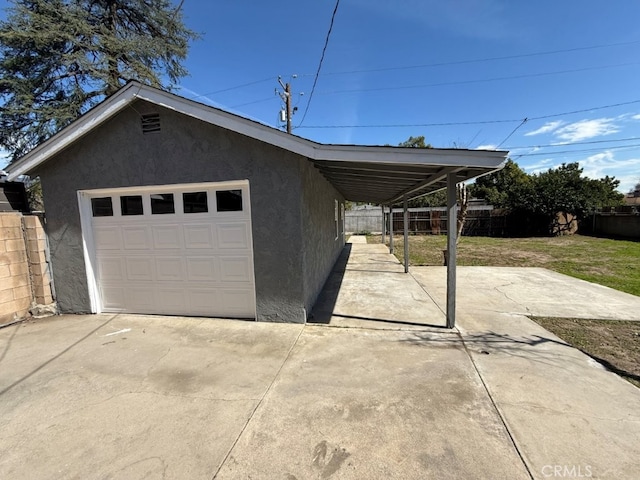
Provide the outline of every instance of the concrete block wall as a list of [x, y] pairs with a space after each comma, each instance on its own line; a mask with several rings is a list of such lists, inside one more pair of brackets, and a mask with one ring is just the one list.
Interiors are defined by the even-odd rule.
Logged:
[[37, 216], [24, 216], [23, 219], [28, 261], [28, 266], [31, 276], [32, 287], [34, 300], [37, 304], [46, 305], [53, 303], [53, 301], [50, 272], [46, 252], [47, 246], [46, 235], [42, 223], [41, 218]]
[[53, 303], [53, 299], [46, 254], [46, 238], [41, 219], [36, 216], [24, 216], [19, 213], [0, 213], [0, 324], [5, 323], [28, 316], [30, 308], [33, 302], [47, 305]]

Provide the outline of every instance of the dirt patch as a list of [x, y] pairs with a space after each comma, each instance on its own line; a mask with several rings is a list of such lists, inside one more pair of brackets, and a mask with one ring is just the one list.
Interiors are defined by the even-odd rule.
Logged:
[[539, 317], [533, 317], [532, 319], [571, 345], [579, 349], [599, 362], [606, 367], [640, 388], [640, 322], [626, 321], [594, 320]]

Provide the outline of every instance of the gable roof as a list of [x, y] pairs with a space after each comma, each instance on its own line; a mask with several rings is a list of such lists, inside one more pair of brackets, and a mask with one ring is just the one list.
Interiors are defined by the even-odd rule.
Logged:
[[387, 204], [396, 203], [406, 197], [413, 198], [444, 188], [448, 173], [455, 173], [457, 181], [462, 181], [500, 169], [509, 152], [456, 149], [423, 149], [396, 147], [320, 144], [279, 130], [252, 120], [145, 85], [135, 81], [131, 81], [71, 124], [15, 162], [9, 168], [9, 181], [30, 172], [124, 109], [133, 102], [140, 99], [157, 105], [298, 154], [308, 158], [347, 200]]

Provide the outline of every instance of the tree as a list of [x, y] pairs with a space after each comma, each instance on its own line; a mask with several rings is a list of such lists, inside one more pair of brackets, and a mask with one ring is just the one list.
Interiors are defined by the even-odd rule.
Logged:
[[416, 137], [410, 136], [407, 140], [398, 144], [399, 147], [414, 148], [434, 148], [429, 144], [425, 143], [425, 136], [420, 136]]
[[534, 227], [538, 220], [542, 221], [543, 229], [553, 225], [558, 213], [569, 214], [581, 219], [597, 208], [622, 204], [623, 195], [616, 190], [620, 182], [612, 177], [606, 176], [600, 179], [591, 179], [582, 175], [583, 170], [578, 163], [564, 164], [541, 173], [532, 175], [525, 173], [513, 160], [508, 160], [503, 169], [477, 179], [472, 189], [473, 195], [485, 199], [496, 207], [504, 208], [524, 218], [520, 225], [524, 228]]
[[620, 205], [624, 196], [615, 190], [619, 185], [619, 181], [612, 177], [607, 176], [600, 179], [592, 179], [582, 176], [583, 170], [578, 163], [568, 163], [533, 176], [534, 189], [528, 197], [529, 207], [533, 212], [538, 213], [550, 218], [560, 211], [575, 215], [580, 219], [584, 218], [587, 214], [597, 208]]
[[525, 207], [526, 199], [532, 188], [532, 182], [531, 177], [514, 162], [509, 158], [504, 167], [498, 171], [478, 178], [473, 185], [470, 186], [470, 193], [475, 197], [484, 199], [490, 204], [498, 208], [505, 208], [515, 210]]
[[171, 89], [178, 79], [188, 74], [181, 62], [186, 58], [189, 42], [199, 37], [182, 23], [181, 4], [174, 8], [169, 0], [13, 0], [13, 6], [8, 9], [8, 18], [0, 24], [0, 145], [17, 158], [54, 134], [131, 79], [160, 88]]

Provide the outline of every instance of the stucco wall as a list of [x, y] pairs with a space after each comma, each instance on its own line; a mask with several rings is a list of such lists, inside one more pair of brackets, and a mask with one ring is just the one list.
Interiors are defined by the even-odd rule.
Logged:
[[[303, 161], [301, 165], [303, 188], [301, 208], [303, 248], [304, 288], [305, 309], [309, 314], [330, 272], [344, 245], [344, 237], [341, 206], [344, 202], [344, 198], [309, 161]], [[338, 224], [339, 234], [336, 236], [335, 213], [335, 200], [339, 201], [338, 216]]]
[[[39, 168], [47, 213], [49, 236], [59, 307], [62, 312], [87, 312], [90, 308], [83, 256], [79, 213], [76, 191], [87, 189], [249, 179], [250, 185], [257, 306], [259, 321], [304, 321], [304, 303], [302, 268], [301, 210], [299, 206], [301, 191], [300, 167], [303, 157], [157, 106], [138, 101], [130, 108], [124, 111]], [[161, 114], [161, 133], [142, 135], [139, 114], [152, 113]]]

